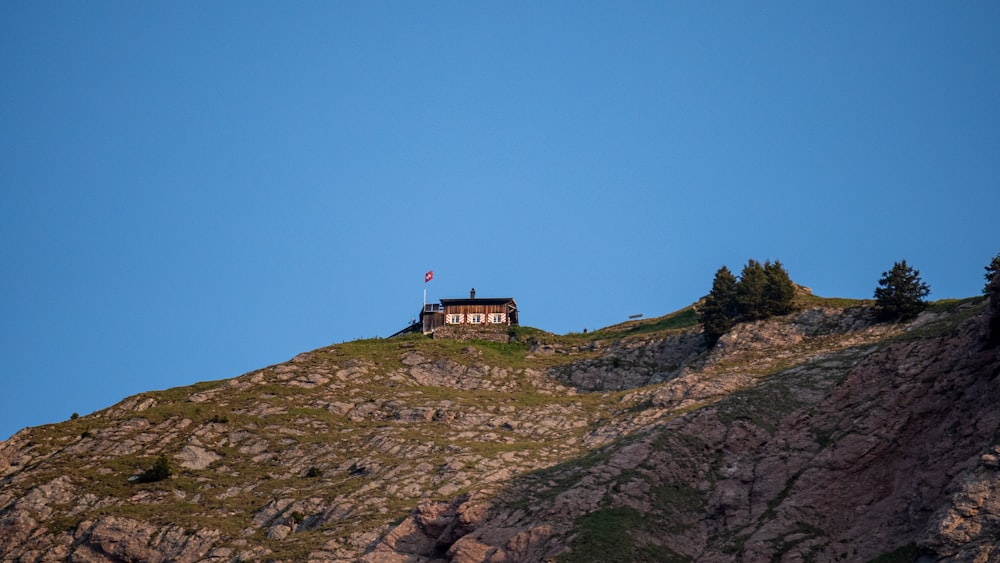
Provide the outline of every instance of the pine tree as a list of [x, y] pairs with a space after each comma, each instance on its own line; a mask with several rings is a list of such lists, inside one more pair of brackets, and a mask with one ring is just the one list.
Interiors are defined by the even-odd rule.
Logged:
[[764, 296], [766, 316], [778, 316], [790, 313], [794, 310], [795, 285], [779, 260], [774, 262], [766, 261], [764, 265], [765, 281]]
[[737, 319], [738, 311], [736, 300], [737, 292], [737, 279], [725, 265], [716, 272], [711, 291], [699, 311], [699, 319], [703, 327], [706, 344], [710, 347], [714, 346], [718, 339], [734, 325]]
[[989, 287], [993, 278], [1000, 269], [1000, 254], [999, 252], [985, 268], [986, 272], [985, 277], [986, 283], [983, 289], [983, 294], [985, 295], [989, 294]]
[[763, 266], [756, 260], [750, 259], [742, 270], [737, 287], [737, 302], [739, 314], [739, 320], [746, 321], [759, 320], [767, 317], [766, 291], [767, 285], [767, 275]]
[[895, 263], [888, 272], [884, 272], [874, 293], [876, 301], [875, 308], [876, 318], [881, 321], [895, 320], [908, 321], [916, 317], [928, 305], [924, 299], [930, 292], [929, 286], [920, 279], [918, 271], [909, 267], [905, 260]]

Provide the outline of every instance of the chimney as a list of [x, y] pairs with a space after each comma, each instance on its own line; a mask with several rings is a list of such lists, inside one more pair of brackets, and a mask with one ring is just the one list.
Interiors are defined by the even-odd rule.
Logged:
[[474, 288], [473, 287], [470, 291], [470, 299], [475, 299], [476, 296], [476, 292]]

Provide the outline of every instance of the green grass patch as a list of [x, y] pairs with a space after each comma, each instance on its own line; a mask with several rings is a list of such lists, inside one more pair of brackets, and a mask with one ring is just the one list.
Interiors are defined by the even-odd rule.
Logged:
[[615, 562], [629, 563], [649, 561], [668, 562], [682, 562], [687, 560], [666, 547], [639, 540], [632, 534], [647, 532], [649, 527], [646, 517], [631, 507], [602, 508], [577, 519], [575, 533], [570, 545], [571, 551], [558, 557], [556, 561], [577, 563], [598, 562], [606, 563]]
[[542, 343], [549, 343], [559, 340], [559, 337], [551, 333], [529, 326], [518, 325], [510, 327], [508, 332], [513, 342], [525, 344]]
[[940, 300], [929, 305], [925, 311], [942, 316], [921, 326], [904, 332], [893, 339], [899, 341], [907, 341], [938, 337], [953, 333], [965, 322], [969, 319], [984, 312], [988, 305], [988, 299], [982, 296], [958, 300], [952, 299]]
[[817, 307], [834, 308], [839, 308], [843, 309], [862, 306], [871, 306], [875, 303], [874, 299], [862, 299], [831, 297], [823, 297], [812, 294], [800, 294], [795, 296], [794, 303], [796, 309], [804, 309]]
[[165, 402], [184, 401], [191, 395], [208, 391], [216, 388], [224, 384], [227, 380], [223, 379], [221, 380], [215, 380], [200, 382], [191, 385], [150, 392], [143, 394]]
[[674, 482], [655, 486], [651, 488], [651, 493], [661, 507], [668, 508], [673, 511], [686, 512], [692, 512], [697, 510], [705, 505], [707, 498], [706, 493], [684, 483]]
[[591, 338], [607, 337], [609, 332], [613, 332], [623, 336], [671, 331], [692, 328], [699, 324], [697, 313], [693, 307], [688, 307], [657, 318], [642, 320], [630, 321], [595, 331]]
[[979, 302], [986, 303], [988, 300], [986, 296], [977, 296], [963, 299], [955, 299], [951, 298], [938, 300], [928, 304], [926, 311], [934, 313], [943, 313], [952, 312], [962, 306], [975, 304]]
[[569, 362], [569, 358], [563, 356], [529, 357], [531, 347], [541, 344], [549, 344], [570, 346], [579, 340], [572, 337], [554, 335], [531, 327], [515, 326], [510, 328], [511, 342], [497, 342], [478, 340], [433, 339], [422, 335], [408, 335], [403, 337], [347, 342], [314, 352], [314, 362], [326, 361], [339, 362], [350, 359], [363, 361], [374, 365], [377, 371], [383, 373], [404, 367], [401, 360], [407, 352], [417, 352], [433, 361], [450, 360], [465, 366], [482, 365], [499, 366], [509, 370], [517, 370], [529, 367], [543, 370], [547, 365]]

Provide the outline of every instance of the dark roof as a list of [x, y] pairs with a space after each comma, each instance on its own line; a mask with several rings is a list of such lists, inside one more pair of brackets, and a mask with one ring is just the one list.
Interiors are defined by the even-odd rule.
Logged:
[[476, 304], [491, 305], [495, 305], [509, 303], [517, 304], [513, 298], [478, 298], [440, 299], [441, 305], [472, 305]]

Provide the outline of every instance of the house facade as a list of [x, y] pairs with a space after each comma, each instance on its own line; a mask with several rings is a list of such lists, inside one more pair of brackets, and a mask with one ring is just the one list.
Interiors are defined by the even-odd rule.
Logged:
[[518, 324], [518, 311], [516, 301], [512, 298], [476, 298], [475, 289], [471, 289], [469, 298], [441, 299], [439, 304], [425, 304], [417, 324], [424, 334], [431, 334], [436, 338], [479, 339], [507, 341], [507, 327]]

